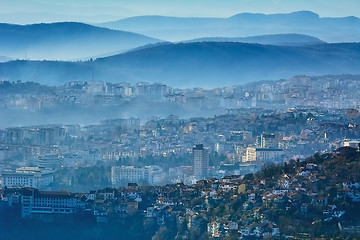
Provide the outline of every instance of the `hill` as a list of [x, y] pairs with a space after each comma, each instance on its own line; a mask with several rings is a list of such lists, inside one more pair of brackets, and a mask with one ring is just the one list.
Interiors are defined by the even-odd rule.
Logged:
[[249, 37], [235, 37], [231, 38], [227, 37], [209, 37], [201, 38], [185, 41], [186, 42], [233, 42], [252, 43], [265, 44], [271, 45], [294, 46], [305, 45], [324, 44], [325, 42], [317, 38], [311, 36], [300, 34], [274, 34], [272, 35], [253, 36]]
[[145, 16], [133, 17], [111, 22], [102, 23], [100, 26], [116, 29], [130, 31], [145, 34], [154, 37], [171, 41], [181, 41], [198, 38], [209, 37], [243, 37], [270, 34], [280, 34], [293, 33], [309, 35], [316, 37], [328, 42], [360, 42], [360, 19], [356, 17], [330, 18], [321, 18], [315, 13], [307, 11], [300, 11], [286, 14], [264, 14], [242, 13], [236, 15], [228, 18], [183, 18], [160, 16]]
[[129, 32], [112, 30], [93, 26], [81, 23], [71, 22], [61, 22], [59, 23], [24, 25], [0, 24], [0, 55], [4, 55], [10, 58], [43, 60], [41, 59], [68, 60], [89, 58], [94, 56], [123, 51], [144, 45], [161, 41], [159, 40], [142, 35]]
[[[6, 228], [4, 239], [39, 239], [54, 233], [55, 239], [72, 238], [87, 239], [95, 233], [99, 236], [112, 239], [116, 236], [121, 236], [127, 239], [294, 239], [358, 239], [359, 234], [360, 190], [359, 186], [360, 152], [353, 148], [339, 148], [336, 152], [322, 155], [317, 154], [303, 161], [292, 160], [281, 165], [265, 165], [261, 171], [243, 176], [227, 176], [221, 179], [216, 178], [198, 181], [193, 186], [180, 183], [163, 186], [153, 186], [132, 184], [126, 187], [114, 188], [109, 187], [93, 192], [96, 199], [104, 199], [104, 193], [110, 194], [105, 202], [86, 199], [88, 194], [84, 194], [81, 203], [86, 202], [87, 211], [73, 214], [66, 214], [61, 218], [29, 218], [25, 220], [18, 217], [21, 209], [10, 205], [14, 198], [29, 193], [30, 188], [6, 188], [0, 189], [3, 196], [0, 206], [0, 224]], [[61, 169], [59, 174], [60, 178], [67, 172], [67, 174], [78, 174], [79, 179], [86, 179], [91, 175], [91, 180], [110, 179], [110, 167], [97, 166], [91, 168]], [[123, 206], [134, 205], [134, 195], [141, 199], [131, 211], [119, 211], [119, 202]], [[54, 213], [45, 213], [49, 216], [54, 216]], [[20, 224], [24, 231], [18, 231]], [[107, 219], [99, 224], [99, 219]], [[33, 188], [33, 193], [39, 191]], [[102, 214], [95, 214], [100, 210]]]
[[239, 43], [217, 42], [205, 42], [203, 43], [186, 43], [163, 45], [142, 49], [92, 61], [82, 62], [29, 61], [13, 61], [0, 64], [0, 80], [16, 81], [17, 80], [38, 82], [44, 84], [60, 84], [73, 80], [98, 80], [112, 82], [119, 82], [123, 81], [134, 83], [143, 81], [156, 82], [161, 82], [174, 87], [192, 87], [199, 86], [208, 88], [233, 85], [262, 80], [280, 79], [302, 74], [309, 75], [340, 74], [359, 74], [360, 58], [360, 43], [332, 44], [321, 44], [305, 46], [279, 46]]
[[0, 54], [0, 62], [6, 62], [12, 60], [14, 59], [11, 59], [5, 56], [1, 56]]

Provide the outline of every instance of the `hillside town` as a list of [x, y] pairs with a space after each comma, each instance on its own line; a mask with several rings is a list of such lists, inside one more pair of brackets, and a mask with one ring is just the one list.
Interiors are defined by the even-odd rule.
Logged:
[[81, 219], [85, 216], [94, 228], [106, 236], [105, 226], [109, 225], [122, 230], [132, 218], [136, 218], [138, 231], [129, 230], [129, 239], [151, 239], [151, 234], [155, 234], [152, 239], [280, 239], [288, 238], [297, 239], [320, 237], [326, 238], [333, 237], [345, 238], [360, 234], [358, 213], [360, 205], [359, 178], [359, 148], [343, 147], [331, 153], [309, 157], [305, 161], [293, 160], [282, 165], [269, 165], [255, 174], [226, 176], [220, 179], [211, 178], [198, 181], [191, 186], [180, 183], [161, 186], [141, 186], [135, 183], [129, 183], [126, 187], [101, 189], [82, 193], [71, 193], [67, 191], [41, 191], [30, 187], [16, 188], [1, 188], [1, 209], [5, 214], [1, 219], [5, 225], [6, 212], [18, 208], [18, 218], [25, 220], [31, 220], [69, 224], [84, 224]]

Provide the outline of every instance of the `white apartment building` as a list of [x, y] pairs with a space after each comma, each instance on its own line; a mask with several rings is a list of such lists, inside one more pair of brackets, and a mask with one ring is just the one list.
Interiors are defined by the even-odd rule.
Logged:
[[29, 187], [34, 188], [41, 189], [47, 186], [54, 181], [54, 171], [49, 169], [38, 167], [22, 167], [15, 170], [6, 170], [2, 171], [1, 176], [1, 187]]
[[111, 181], [114, 186], [122, 185], [128, 183], [140, 183], [145, 182], [151, 185], [155, 185], [160, 184], [164, 182], [166, 178], [166, 174], [161, 167], [154, 165], [150, 166], [147, 166], [139, 168], [135, 168], [134, 166], [113, 166], [111, 169]]
[[255, 161], [261, 164], [265, 164], [275, 162], [283, 161], [284, 155], [283, 149], [260, 148], [247, 147], [246, 151], [246, 155], [243, 159], [243, 162], [255, 162]]

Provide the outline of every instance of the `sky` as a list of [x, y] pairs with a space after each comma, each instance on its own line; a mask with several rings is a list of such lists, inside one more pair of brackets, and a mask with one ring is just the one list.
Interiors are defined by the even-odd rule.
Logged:
[[336, 17], [353, 16], [360, 17], [360, 0], [0, 0], [0, 22], [6, 22], [22, 24], [29, 24], [37, 22], [72, 21], [79, 21], [92, 23], [96, 23], [115, 20], [133, 16], [146, 15], [160, 15], [184, 17], [228, 17], [243, 12], [272, 14], [273, 13], [286, 13], [303, 10], [313, 11], [317, 13], [322, 17]]

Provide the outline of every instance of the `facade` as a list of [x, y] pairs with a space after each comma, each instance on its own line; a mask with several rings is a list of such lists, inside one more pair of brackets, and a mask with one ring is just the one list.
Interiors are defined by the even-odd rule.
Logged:
[[22, 144], [22, 143], [24, 139], [24, 132], [22, 128], [8, 128], [7, 131], [7, 143], [12, 144]]
[[283, 149], [260, 148], [247, 147], [246, 151], [246, 155], [243, 159], [244, 162], [256, 162], [260, 164], [264, 164], [283, 161], [284, 155]]
[[145, 174], [145, 178], [150, 185], [158, 185], [164, 183], [164, 182], [166, 179], [167, 175], [163, 170], [162, 168], [156, 165], [151, 165], [153, 166], [145, 166], [144, 169]]
[[113, 186], [125, 185], [128, 183], [141, 183], [145, 182], [151, 185], [155, 185], [163, 183], [166, 179], [166, 175], [161, 167], [154, 165], [150, 166], [147, 166], [139, 168], [135, 168], [134, 166], [113, 166], [111, 169], [111, 178]]
[[136, 168], [133, 166], [113, 166], [111, 169], [111, 174], [112, 184], [115, 185], [120, 185], [127, 182], [127, 183], [131, 182], [132, 183], [139, 183], [144, 181], [145, 177], [143, 168]]
[[23, 218], [30, 217], [39, 216], [43, 216], [51, 214], [72, 214], [77, 213], [85, 209], [85, 205], [84, 198], [82, 198], [82, 195], [77, 195], [66, 191], [62, 192], [54, 192], [40, 191], [36, 189], [28, 188], [23, 188], [21, 196], [21, 215]]
[[261, 136], [261, 148], [278, 148], [278, 143], [275, 134], [269, 133], [262, 133]]
[[3, 187], [28, 187], [41, 189], [47, 186], [54, 181], [54, 171], [49, 169], [38, 167], [23, 167], [15, 169], [17, 171], [9, 170], [4, 170], [1, 174], [1, 182]]
[[193, 174], [196, 180], [206, 179], [208, 177], [209, 167], [209, 156], [208, 149], [205, 149], [202, 144], [197, 144], [193, 149]]
[[231, 131], [231, 134], [230, 139], [235, 142], [237, 143], [250, 144], [252, 141], [252, 132], [248, 131]]
[[344, 141], [344, 147], [350, 147], [358, 149], [360, 145], [359, 146], [360, 142], [360, 141], [356, 140], [348, 140]]

